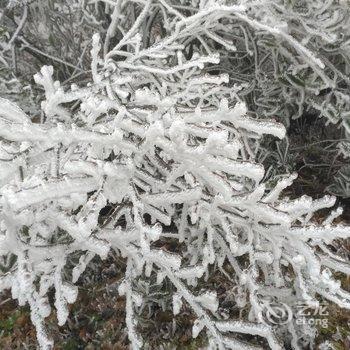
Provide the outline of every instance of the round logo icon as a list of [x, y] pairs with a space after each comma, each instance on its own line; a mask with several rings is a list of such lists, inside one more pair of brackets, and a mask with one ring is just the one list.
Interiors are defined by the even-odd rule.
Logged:
[[269, 302], [267, 301], [263, 303], [263, 309], [261, 313], [262, 319], [265, 323], [272, 326], [277, 325], [284, 325], [288, 323], [292, 320], [293, 316], [293, 313], [291, 309], [287, 304], [280, 302]]

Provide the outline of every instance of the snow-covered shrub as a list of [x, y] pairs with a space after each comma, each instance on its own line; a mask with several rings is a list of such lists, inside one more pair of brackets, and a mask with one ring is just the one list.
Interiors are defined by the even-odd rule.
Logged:
[[92, 34], [97, 30], [105, 25], [104, 21], [99, 18], [98, 10], [95, 5], [84, 4], [81, 0], [62, 1], [44, 0], [31, 0], [29, 1], [10, 1], [1, 9], [0, 18], [0, 61], [6, 67], [13, 70], [16, 75], [28, 80], [28, 75], [34, 70], [48, 62], [55, 67], [55, 74], [62, 80], [72, 80], [77, 76], [83, 77], [89, 64], [88, 50]]
[[[346, 1], [302, 0], [255, 1], [251, 0], [225, 1], [221, 4], [240, 4], [246, 7], [245, 14], [231, 13], [213, 27], [206, 27], [202, 35], [188, 43], [188, 54], [194, 50], [205, 54], [220, 53], [220, 66], [204, 68], [206, 72], [213, 70], [217, 73], [228, 73], [232, 79], [242, 87], [239, 93], [240, 98], [246, 102], [249, 113], [260, 118], [278, 117], [291, 131], [290, 120], [302, 116], [308, 119], [314, 116], [323, 116], [324, 122], [333, 125], [335, 138], [348, 138], [350, 105], [348, 97], [349, 81], [349, 48], [350, 8]], [[39, 70], [43, 64], [53, 65], [56, 79], [60, 80], [64, 87], [72, 82], [88, 80], [89, 48], [92, 32], [97, 31], [104, 37], [112, 20], [113, 6], [109, 1], [55, 0], [32, 0], [28, 1], [8, 1], [0, 20], [0, 60], [13, 70], [15, 75], [29, 91], [31, 83], [28, 78]], [[186, 16], [195, 14], [199, 6], [212, 6], [210, 1], [173, 1], [172, 5], [179, 13]], [[149, 35], [150, 40], [167, 32], [159, 11], [152, 15], [154, 19], [153, 34]], [[138, 9], [121, 2], [126, 21], [135, 21]], [[113, 47], [120, 39], [122, 34], [108, 36], [108, 45]], [[335, 173], [336, 166], [325, 156], [325, 163], [329, 163], [329, 173]], [[331, 194], [338, 185], [334, 182], [330, 188]], [[319, 132], [319, 142], [324, 140]], [[348, 196], [345, 191], [341, 196]]]
[[[292, 120], [301, 117], [311, 120], [316, 117], [322, 117], [329, 130], [333, 128], [334, 139], [348, 139], [344, 142], [349, 143], [350, 123], [349, 77], [350, 67], [349, 63], [350, 7], [348, 1], [300, 0], [264, 0], [258, 1], [244, 0], [236, 2], [246, 5], [246, 14], [233, 13], [213, 29], [208, 27], [207, 33], [213, 41], [205, 41], [204, 52], [220, 52], [220, 67], [211, 67], [207, 70], [214, 70], [221, 73], [228, 73], [232, 79], [241, 84], [242, 88], [238, 95], [247, 103], [248, 111], [258, 117], [276, 117], [287, 126], [288, 133], [293, 131]], [[336, 174], [337, 180], [329, 179], [328, 191], [346, 197], [350, 194], [337, 184], [342, 175]], [[322, 154], [328, 173], [336, 173], [337, 169], [333, 161], [328, 159], [328, 154]], [[319, 141], [324, 141], [328, 138], [317, 129], [315, 137]], [[349, 165], [348, 160], [343, 160], [344, 166], [341, 172], [345, 172]], [[330, 148], [334, 153], [338, 152], [336, 142]], [[350, 156], [347, 146], [346, 157]], [[321, 169], [318, 176], [322, 176]], [[291, 162], [287, 168], [293, 165]]]
[[[311, 221], [316, 210], [334, 206], [334, 198], [327, 196], [315, 201], [306, 196], [296, 199], [282, 198], [281, 193], [297, 175], [283, 175], [268, 182], [264, 181], [264, 169], [256, 160], [263, 134], [284, 138], [285, 127], [273, 120], [262, 120], [248, 113], [246, 105], [239, 96], [242, 87], [235, 75], [219, 74], [221, 67], [220, 54], [207, 48], [220, 44], [228, 50], [235, 44], [226, 42], [223, 24], [234, 18], [256, 25], [263, 31], [270, 31], [263, 19], [249, 19], [251, 8], [260, 4], [232, 4], [228, 1], [118, 1], [105, 6], [111, 15], [111, 22], [103, 41], [98, 33], [93, 36], [91, 54], [91, 81], [66, 87], [53, 79], [54, 67], [44, 66], [34, 79], [45, 91], [45, 99], [41, 104], [44, 117], [36, 123], [16, 105], [5, 99], [0, 99], [0, 190], [1, 222], [0, 255], [12, 261], [6, 272], [0, 276], [0, 290], [9, 288], [20, 305], [29, 304], [39, 343], [42, 349], [51, 349], [52, 343], [45, 331], [45, 318], [52, 312], [47, 293], [54, 291], [54, 304], [59, 325], [64, 324], [69, 314], [67, 304], [75, 302], [78, 291], [75, 284], [95, 255], [105, 258], [112, 249], [126, 260], [125, 275], [118, 292], [126, 297], [126, 325], [132, 349], [142, 348], [143, 341], [137, 329], [137, 313], [144, 300], [134, 287], [139, 278], [155, 277], [160, 286], [166, 278], [174, 285], [173, 313], [180, 314], [183, 303], [189, 305], [197, 319], [192, 327], [194, 337], [205, 330], [211, 348], [250, 349], [259, 344], [264, 348], [279, 349], [290, 343], [294, 349], [301, 348], [302, 341], [313, 342], [316, 329], [291, 322], [276, 329], [265, 323], [264, 316], [266, 302], [283, 302], [291, 308], [300, 300], [315, 308], [320, 296], [346, 308], [350, 308], [350, 296], [332, 276], [332, 270], [350, 273], [346, 262], [332, 253], [331, 245], [333, 240], [350, 236], [348, 227], [331, 225], [341, 211], [336, 209], [321, 225]], [[197, 283], [219, 270], [229, 276], [237, 308], [250, 310], [247, 318], [225, 319], [218, 312], [217, 291], [209, 289], [199, 294], [194, 290]], [[320, 66], [319, 60], [279, 27], [271, 33], [283, 37], [314, 65]], [[176, 253], [156, 248], [154, 243], [164, 237], [179, 243]], [[66, 274], [67, 262], [72, 254], [80, 254], [79, 263]], [[249, 346], [238, 337], [243, 334], [258, 336]], [[113, 209], [109, 217], [101, 219], [100, 211], [107, 206]], [[226, 272], [228, 265], [233, 272]]]
[[297, 118], [310, 109], [327, 118], [329, 123], [342, 124], [349, 132], [348, 123], [350, 109], [348, 93], [350, 81], [348, 77], [350, 68], [348, 60], [350, 49], [349, 43], [350, 9], [346, 1], [300, 0], [280, 0], [274, 1], [264, 0], [256, 2], [249, 0], [238, 1], [246, 6], [246, 13], [232, 13], [219, 24], [215, 29], [207, 28], [207, 33], [217, 45], [204, 45], [204, 51], [223, 49], [220, 70], [227, 72], [245, 87], [239, 94], [246, 99], [250, 110], [260, 116], [276, 116], [287, 119]]

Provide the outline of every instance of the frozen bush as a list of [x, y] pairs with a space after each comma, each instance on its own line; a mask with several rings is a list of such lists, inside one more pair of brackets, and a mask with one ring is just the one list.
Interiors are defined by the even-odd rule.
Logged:
[[343, 125], [347, 131], [350, 108], [348, 95], [349, 81], [348, 75], [350, 66], [347, 58], [349, 54], [349, 33], [350, 10], [344, 1], [303, 0], [291, 1], [284, 0], [255, 2], [250, 0], [238, 2], [246, 6], [246, 13], [232, 13], [214, 28], [207, 28], [207, 33], [216, 45], [207, 45], [208, 50], [222, 51], [222, 58], [219, 70], [227, 72], [244, 87], [240, 93], [248, 102], [250, 110], [260, 116], [276, 116], [285, 119], [287, 126], [290, 118], [297, 118], [309, 111], [317, 112], [319, 116], [326, 117], [328, 123]]
[[[15, 104], [5, 99], [0, 99], [0, 187], [1, 222], [0, 253], [5, 261], [11, 258], [7, 271], [0, 276], [0, 290], [9, 289], [20, 305], [29, 304], [40, 348], [52, 349], [52, 342], [45, 329], [45, 318], [52, 312], [47, 293], [53, 289], [58, 324], [64, 324], [69, 314], [67, 304], [75, 302], [78, 291], [75, 285], [94, 256], [106, 258], [111, 248], [126, 260], [125, 275], [118, 292], [126, 297], [126, 321], [128, 336], [133, 349], [142, 348], [143, 341], [137, 329], [137, 313], [144, 301], [133, 287], [139, 278], [156, 277], [159, 286], [165, 278], [174, 285], [173, 313], [180, 314], [183, 303], [189, 305], [196, 317], [193, 327], [193, 337], [205, 331], [211, 348], [251, 349], [260, 342], [244, 343], [237, 335], [254, 335], [272, 349], [281, 349], [289, 344], [295, 349], [301, 349], [301, 341], [313, 342], [316, 329], [291, 322], [276, 329], [266, 323], [263, 316], [267, 302], [282, 302], [292, 308], [298, 300], [316, 308], [320, 296], [345, 308], [350, 308], [350, 296], [333, 276], [332, 271], [350, 273], [347, 263], [331, 251], [333, 240], [350, 236], [349, 228], [331, 223], [342, 212], [336, 209], [321, 225], [312, 221], [315, 211], [334, 206], [335, 198], [327, 196], [315, 201], [306, 196], [295, 199], [284, 198], [280, 193], [296, 179], [296, 174], [283, 174], [268, 183], [264, 179], [264, 168], [255, 161], [262, 137], [267, 134], [280, 139], [285, 136], [285, 127], [273, 120], [261, 119], [249, 113], [240, 93], [244, 87], [231, 74], [220, 74], [222, 53], [234, 49], [235, 42], [228, 42], [222, 25], [235, 18], [290, 43], [302, 58], [322, 73], [323, 63], [309, 49], [298, 42], [281, 26], [266, 23], [268, 17], [250, 18], [252, 8], [261, 4], [244, 2], [237, 4], [226, 1], [145, 1], [119, 0], [106, 3], [105, 11], [112, 17], [103, 41], [98, 33], [93, 35], [91, 53], [91, 81], [66, 87], [53, 79], [54, 68], [46, 65], [34, 77], [36, 84], [45, 90], [45, 98], [41, 105], [43, 114], [40, 123], [35, 122]], [[230, 277], [237, 307], [250, 309], [246, 319], [224, 319], [217, 310], [219, 305], [215, 291], [209, 289], [198, 295], [194, 287], [211, 272], [227, 270], [229, 264], [232, 271]], [[164, 237], [178, 243], [177, 254], [153, 247], [154, 243]], [[80, 257], [70, 274], [64, 274], [70, 255], [79, 253]], [[101, 221], [100, 211], [107, 206], [112, 207], [112, 213]]]

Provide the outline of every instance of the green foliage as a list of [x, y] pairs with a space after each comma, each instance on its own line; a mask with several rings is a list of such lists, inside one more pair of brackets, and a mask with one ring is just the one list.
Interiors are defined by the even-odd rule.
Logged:
[[21, 314], [22, 313], [18, 310], [17, 310], [13, 312], [13, 314], [4, 319], [0, 319], [0, 337], [3, 336], [5, 336], [11, 333], [13, 330], [17, 320]]

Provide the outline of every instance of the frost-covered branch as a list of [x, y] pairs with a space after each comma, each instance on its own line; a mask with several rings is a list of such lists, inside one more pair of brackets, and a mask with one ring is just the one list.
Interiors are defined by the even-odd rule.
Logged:
[[[143, 341], [138, 333], [137, 313], [144, 300], [133, 286], [142, 277], [155, 277], [159, 286], [166, 279], [174, 285], [173, 314], [181, 312], [182, 303], [187, 303], [197, 318], [192, 328], [194, 337], [204, 330], [212, 346], [222, 349], [252, 349], [254, 344], [248, 345], [236, 337], [238, 333], [262, 337], [271, 349], [282, 349], [284, 345], [279, 333], [286, 332], [290, 335], [283, 340], [297, 348], [298, 337], [314, 337], [292, 321], [277, 331], [264, 323], [262, 312], [268, 298], [286, 303], [292, 308], [295, 302], [301, 300], [312, 306], [317, 305], [319, 295], [346, 308], [350, 308], [350, 296], [332, 275], [331, 270], [348, 273], [348, 265], [329, 250], [333, 240], [350, 237], [349, 228], [332, 224], [339, 212], [335, 212], [323, 223], [316, 225], [312, 219], [316, 211], [334, 206], [334, 198], [327, 196], [315, 201], [306, 196], [295, 199], [284, 198], [282, 192], [297, 176], [288, 174], [273, 183], [265, 181], [265, 169], [256, 161], [261, 139], [267, 135], [282, 139], [286, 132], [284, 126], [272, 119], [258, 118], [249, 111], [239, 94], [244, 88], [233, 74], [221, 74], [227, 52], [246, 44], [250, 51], [251, 29], [284, 39], [298, 53], [297, 58], [318, 70], [324, 69], [322, 62], [284, 30], [283, 25], [273, 26], [255, 10], [259, 3], [228, 5], [224, 1], [184, 1], [179, 5], [171, 1], [126, 1], [108, 2], [111, 20], [106, 36], [94, 34], [91, 45], [91, 78], [88, 84], [66, 86], [54, 80], [54, 67], [44, 66], [34, 79], [46, 92], [41, 107], [45, 117], [38, 124], [14, 104], [4, 99], [0, 99], [0, 196], [1, 218], [0, 255], [14, 254], [17, 260], [6, 276], [0, 277], [0, 290], [11, 288], [13, 297], [22, 305], [28, 302], [41, 347], [48, 350], [53, 345], [45, 331], [45, 318], [50, 312], [47, 291], [54, 289], [58, 323], [64, 324], [68, 316], [67, 304], [74, 302], [77, 295], [76, 283], [95, 255], [105, 258], [112, 249], [126, 259], [127, 268], [118, 292], [126, 297], [126, 323], [130, 342], [134, 349], [142, 348]], [[250, 311], [245, 320], [223, 320], [218, 311], [219, 305], [215, 291], [196, 292], [194, 287], [210, 273], [219, 269], [225, 273], [230, 265], [232, 288], [237, 288], [235, 299], [238, 307]], [[179, 244], [177, 253], [155, 248], [153, 243], [170, 236]], [[73, 253], [79, 256], [79, 261], [72, 269], [72, 279], [67, 281], [64, 272]], [[114, 209], [106, 220], [101, 220], [101, 211], [108, 206]], [[232, 38], [221, 30], [225, 24], [232, 28]], [[270, 11], [275, 5], [267, 1]]]

